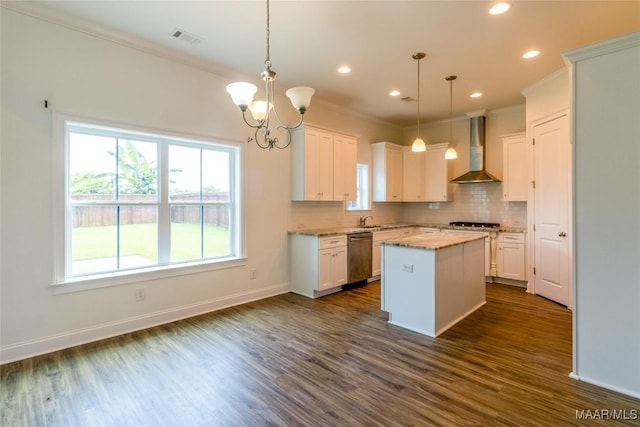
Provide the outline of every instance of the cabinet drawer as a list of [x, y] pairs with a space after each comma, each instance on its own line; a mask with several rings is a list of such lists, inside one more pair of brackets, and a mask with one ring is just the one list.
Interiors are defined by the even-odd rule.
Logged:
[[520, 243], [524, 244], [525, 242], [525, 237], [524, 233], [499, 233], [498, 240], [503, 243]]
[[319, 249], [324, 249], [345, 246], [347, 246], [347, 235], [342, 235], [340, 236], [325, 237], [319, 239]]

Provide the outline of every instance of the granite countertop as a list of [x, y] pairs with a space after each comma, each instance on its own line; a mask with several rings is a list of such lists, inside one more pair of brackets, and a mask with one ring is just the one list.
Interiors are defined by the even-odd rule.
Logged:
[[395, 239], [389, 240], [383, 240], [381, 244], [394, 246], [407, 247], [429, 249], [435, 250], [466, 243], [471, 241], [484, 239], [484, 236], [476, 234], [454, 233], [439, 232], [437, 233], [428, 233]]
[[393, 223], [395, 224], [390, 224], [370, 226], [362, 227], [364, 226], [342, 227], [315, 229], [306, 229], [289, 231], [289, 234], [314, 235], [314, 236], [323, 237], [337, 235], [341, 235], [377, 231], [398, 228], [415, 227], [417, 224], [409, 223]]
[[480, 231], [489, 232], [494, 231], [503, 232], [522, 233], [526, 233], [526, 227], [506, 226], [501, 225], [501, 226], [495, 228], [481, 227], [459, 226], [454, 226], [447, 224], [414, 224], [414, 226], [426, 227], [430, 227], [444, 229], [466, 230], [471, 231]]
[[501, 232], [526, 233], [525, 227], [517, 227], [501, 226], [497, 228], [473, 227], [453, 226], [446, 224], [405, 223], [388, 224], [363, 227], [362, 226], [342, 227], [315, 229], [291, 230], [289, 234], [309, 235], [323, 237], [339, 235], [344, 235], [372, 231], [390, 230], [391, 229], [411, 227], [426, 227], [451, 230], [478, 231], [487, 232], [494, 231]]

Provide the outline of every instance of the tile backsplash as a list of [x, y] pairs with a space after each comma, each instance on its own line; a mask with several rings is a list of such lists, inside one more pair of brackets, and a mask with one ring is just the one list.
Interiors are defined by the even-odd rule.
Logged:
[[292, 230], [356, 226], [363, 214], [371, 214], [374, 218], [367, 223], [376, 224], [383, 224], [404, 222], [446, 224], [452, 221], [493, 222], [499, 223], [504, 226], [519, 227], [527, 227], [527, 202], [505, 202], [502, 198], [502, 185], [498, 183], [480, 183], [476, 184], [459, 184], [454, 186], [453, 202], [423, 203], [373, 203], [371, 212], [353, 212], [345, 211], [343, 202], [291, 202], [288, 230]]
[[459, 184], [454, 187], [453, 202], [431, 203], [405, 203], [403, 215], [403, 221], [425, 223], [446, 223], [453, 221], [495, 222], [505, 226], [520, 227], [526, 227], [527, 219], [527, 202], [504, 202], [502, 194], [502, 185], [498, 183], [478, 183], [476, 184]]

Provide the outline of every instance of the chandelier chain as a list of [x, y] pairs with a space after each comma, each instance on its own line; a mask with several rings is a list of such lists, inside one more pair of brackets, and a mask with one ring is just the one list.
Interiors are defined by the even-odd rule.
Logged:
[[271, 66], [270, 55], [270, 5], [269, 0], [267, 0], [266, 3], [266, 56], [265, 65], [269, 70]]

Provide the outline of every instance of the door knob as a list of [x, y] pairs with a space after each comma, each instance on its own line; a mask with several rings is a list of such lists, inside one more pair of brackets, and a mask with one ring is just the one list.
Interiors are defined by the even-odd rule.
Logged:
[[558, 236], [561, 237], [566, 237], [566, 233], [564, 232], [558, 232]]

